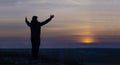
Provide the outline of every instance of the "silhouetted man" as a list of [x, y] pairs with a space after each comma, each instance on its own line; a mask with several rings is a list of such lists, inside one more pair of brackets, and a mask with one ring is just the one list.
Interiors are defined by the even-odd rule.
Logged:
[[54, 19], [54, 15], [50, 15], [50, 17], [46, 20], [42, 22], [40, 22], [37, 20], [37, 16], [33, 16], [32, 19], [32, 21], [30, 23], [27, 19], [27, 16], [25, 19], [26, 24], [30, 27], [31, 32], [31, 36], [32, 50], [32, 56], [35, 58], [39, 57], [38, 56], [39, 49], [40, 43], [41, 38], [40, 40], [41, 29], [41, 25], [42, 26], [46, 24], [52, 20], [53, 17]]

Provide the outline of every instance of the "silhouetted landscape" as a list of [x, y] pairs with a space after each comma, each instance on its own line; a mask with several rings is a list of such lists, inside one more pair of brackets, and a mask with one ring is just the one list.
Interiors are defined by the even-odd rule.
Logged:
[[0, 65], [120, 65], [120, 0], [0, 0]]
[[120, 49], [116, 48], [66, 48], [62, 49], [58, 48], [60, 49], [40, 49], [38, 59], [35, 60], [31, 58], [31, 49], [0, 49], [0, 65], [118, 65], [120, 64], [119, 59], [120, 61]]

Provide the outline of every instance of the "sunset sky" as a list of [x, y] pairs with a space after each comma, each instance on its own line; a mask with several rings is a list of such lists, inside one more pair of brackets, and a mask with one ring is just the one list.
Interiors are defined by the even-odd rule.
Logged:
[[38, 16], [38, 20], [41, 22], [48, 18], [49, 18], [50, 14], [54, 14], [55, 16], [53, 20], [49, 23], [42, 27], [42, 39], [41, 48], [94, 48], [120, 48], [120, 0], [0, 0], [0, 48], [31, 48], [30, 35], [30, 31], [29, 29], [25, 23], [25, 18], [26, 16], [30, 22], [33, 15]]

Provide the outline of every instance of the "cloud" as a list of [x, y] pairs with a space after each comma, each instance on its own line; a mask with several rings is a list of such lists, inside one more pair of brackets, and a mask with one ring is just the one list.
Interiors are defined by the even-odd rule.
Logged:
[[10, 17], [14, 16], [15, 17], [19, 15], [19, 16], [23, 16], [31, 14], [35, 14], [33, 13], [40, 10], [44, 11], [54, 9], [65, 8], [72, 7], [76, 7], [77, 5], [67, 0], [63, 1], [65, 0], [59, 0], [61, 1], [57, 0], [14, 0], [8, 1], [4, 0], [0, 0], [0, 11], [1, 17]]
[[16, 2], [17, 5], [26, 6], [34, 7], [39, 8], [55, 8], [68, 7], [76, 6], [78, 5], [67, 0], [59, 0], [61, 1], [57, 0], [39, 0], [41, 1], [37, 0], [27, 0], [25, 1], [20, 1]]
[[110, 1], [106, 0], [91, 0], [91, 3], [90, 8], [93, 12], [94, 10], [101, 11], [99, 10], [103, 11], [107, 11], [105, 10], [110, 11], [120, 10], [120, 1], [118, 0], [108, 0]]

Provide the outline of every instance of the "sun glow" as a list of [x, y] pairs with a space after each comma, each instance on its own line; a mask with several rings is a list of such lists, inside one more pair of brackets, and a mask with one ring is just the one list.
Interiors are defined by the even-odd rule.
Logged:
[[88, 44], [95, 42], [95, 39], [91, 37], [85, 37], [81, 39], [80, 42]]

